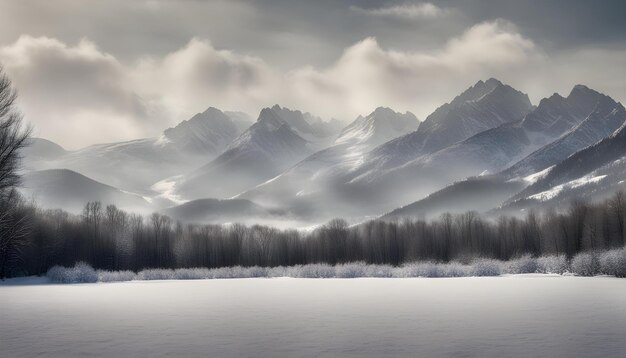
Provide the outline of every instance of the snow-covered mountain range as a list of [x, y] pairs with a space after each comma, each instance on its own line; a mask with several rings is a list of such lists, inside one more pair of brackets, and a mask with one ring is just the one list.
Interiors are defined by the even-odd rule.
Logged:
[[625, 129], [626, 111], [622, 105], [608, 96], [582, 85], [576, 85], [565, 98], [556, 93], [533, 106], [526, 94], [493, 78], [475, 84], [436, 110], [422, 122], [409, 112], [401, 113], [382, 107], [345, 125], [339, 120], [324, 120], [312, 114], [275, 105], [261, 110], [255, 121], [241, 112], [225, 112], [212, 107], [165, 131], [160, 137], [92, 146], [71, 152], [49, 141], [35, 138], [24, 152], [25, 192], [46, 207], [62, 207], [75, 212], [85, 200], [111, 201], [122, 207], [147, 212], [156, 209], [183, 221], [222, 222], [288, 221], [313, 225], [335, 217], [344, 217], [356, 222], [365, 218], [381, 216], [394, 220], [405, 217], [432, 217], [447, 211], [456, 212], [470, 210], [493, 214], [516, 213], [532, 208], [559, 208], [574, 197], [596, 200], [626, 186]]
[[338, 130], [333, 122], [323, 126], [319, 119], [299, 111], [293, 111], [276, 105], [271, 108], [265, 108], [261, 111], [257, 120], [252, 126], [232, 141], [222, 154], [207, 164], [182, 177], [175, 185], [177, 194], [185, 198], [209, 197], [222, 199], [234, 196], [275, 176], [329, 143], [329, 137], [335, 138]]
[[411, 113], [398, 113], [388, 108], [379, 107], [366, 117], [358, 117], [341, 132], [334, 145], [311, 155], [279, 175], [237, 196], [269, 206], [286, 209], [300, 216], [320, 217], [320, 211], [324, 212], [323, 216], [329, 216], [339, 211], [349, 210], [343, 204], [341, 189], [337, 190], [342, 175], [359, 166], [363, 157], [379, 143], [383, 143], [396, 137], [415, 130], [419, 125], [417, 118]]
[[116, 143], [99, 144], [73, 151], [67, 151], [57, 148], [53, 151], [56, 156], [42, 161], [41, 156], [51, 142], [36, 138], [32, 140], [33, 144], [32, 148], [27, 150], [25, 156], [25, 164], [27, 168], [38, 170], [60, 168], [72, 170], [98, 181], [125, 190], [147, 195], [155, 194], [150, 188], [155, 182], [191, 169], [216, 157], [252, 122], [244, 115], [235, 112], [228, 114], [212, 107], [171, 128], [166, 129], [159, 138], [148, 138]]
[[[617, 143], [620, 131], [626, 120], [626, 111], [622, 105], [609, 97], [583, 86], [577, 85], [565, 99], [557, 94], [549, 98], [542, 100], [538, 108], [520, 122], [522, 129], [525, 121], [532, 120], [535, 133], [538, 129], [542, 136], [563, 132], [555, 139], [517, 161], [497, 174], [471, 178], [457, 182], [416, 202], [393, 211], [385, 216], [391, 218], [421, 215], [433, 216], [445, 211], [459, 212], [467, 210], [489, 211], [494, 208], [493, 213], [517, 213], [526, 208], [547, 208], [546, 202], [550, 201], [552, 207], [565, 206], [567, 201], [573, 199], [572, 191], [562, 189], [580, 188], [576, 194], [591, 200], [600, 198], [595, 187], [602, 178], [590, 174], [593, 170], [582, 169], [586, 174], [572, 179], [571, 185], [567, 185], [563, 180], [546, 182], [547, 178], [553, 177], [552, 171], [560, 172], [563, 165], [580, 168], [585, 167], [576, 158], [603, 142]], [[606, 160], [614, 157], [607, 144], [595, 150], [598, 168], [607, 164]], [[623, 175], [615, 174], [613, 182], [609, 189], [602, 189], [605, 196], [617, 190], [626, 188]], [[503, 126], [493, 130], [484, 132], [475, 137], [483, 137], [501, 131], [510, 130], [510, 126]], [[615, 158], [616, 162], [609, 165], [605, 170], [619, 171], [619, 159]], [[483, 152], [483, 162], [495, 152], [493, 148]], [[519, 146], [518, 142], [510, 141], [512, 147]], [[564, 193], [569, 193], [566, 198], [562, 199]], [[608, 186], [608, 180], [602, 184]], [[553, 106], [556, 101], [559, 105]], [[538, 192], [539, 188], [545, 189]]]

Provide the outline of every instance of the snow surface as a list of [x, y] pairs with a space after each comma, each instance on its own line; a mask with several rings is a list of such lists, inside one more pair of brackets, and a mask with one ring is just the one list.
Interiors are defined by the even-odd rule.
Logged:
[[66, 285], [0, 285], [0, 339], [3, 357], [29, 356], [74, 357], [91, 355], [113, 357], [144, 356], [270, 357], [622, 357], [626, 351], [626, 280], [606, 277], [559, 277], [544, 275], [518, 275], [509, 277], [428, 279], [292, 279], [286, 278], [183, 281], [161, 281]]
[[550, 171], [554, 166], [554, 165], [535, 173], [527, 176], [522, 179], [529, 184], [533, 184], [538, 180], [544, 178]]
[[550, 189], [533, 195], [529, 196], [529, 199], [535, 199], [541, 201], [547, 201], [554, 198], [560, 194], [564, 189], [574, 189], [586, 185], [599, 182], [608, 176], [604, 175], [594, 176], [588, 175], [577, 179], [573, 180], [563, 184], [557, 185]]

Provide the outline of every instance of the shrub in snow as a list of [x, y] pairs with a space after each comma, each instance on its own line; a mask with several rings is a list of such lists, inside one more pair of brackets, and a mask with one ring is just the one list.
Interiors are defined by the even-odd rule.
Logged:
[[407, 263], [402, 266], [398, 267], [394, 270], [394, 277], [401, 278], [406, 278], [419, 277], [420, 273], [419, 269], [416, 263]]
[[241, 277], [250, 278], [269, 277], [269, 269], [266, 267], [252, 266], [254, 267], [248, 267], [246, 268], [243, 276]]
[[364, 265], [363, 269], [365, 273], [364, 277], [385, 278], [394, 277], [394, 267], [387, 265]]
[[464, 277], [470, 275], [469, 267], [456, 262], [446, 263], [423, 262], [421, 263], [412, 263], [399, 267], [395, 270], [394, 277], [426, 277], [430, 278], [445, 277]]
[[592, 252], [583, 252], [585, 253], [580, 253], [574, 256], [571, 262], [571, 271], [575, 274], [581, 276], [592, 276], [600, 273], [600, 264], [599, 260], [598, 255]]
[[538, 268], [538, 272], [544, 273], [559, 274], [564, 274], [570, 270], [568, 261], [566, 255], [551, 255], [549, 256], [542, 256], [537, 259]]
[[442, 263], [430, 262], [415, 262], [396, 267], [385, 265], [367, 264], [363, 262], [354, 262], [333, 266], [326, 264], [311, 264], [286, 267], [243, 267], [239, 266], [218, 268], [146, 269], [136, 274], [131, 271], [97, 271], [84, 262], [79, 262], [73, 267], [54, 266], [46, 273], [52, 282], [65, 283], [100, 282], [115, 282], [137, 280], [173, 280], [218, 279], [272, 277], [325, 278], [392, 277], [402, 278], [415, 277], [456, 277], [479, 276], [497, 276], [503, 273], [519, 274], [526, 273], [548, 273], [561, 274], [569, 272], [582, 276], [591, 276], [599, 274], [613, 275], [619, 277], [626, 277], [626, 249], [621, 248], [599, 253], [595, 252], [579, 253], [571, 260], [571, 265], [564, 255], [534, 258], [527, 255], [506, 262], [490, 259], [477, 259], [468, 264], [457, 262]]
[[602, 274], [611, 275], [618, 277], [626, 277], [626, 249], [615, 249], [600, 253], [599, 258], [600, 270]]
[[59, 266], [55, 266], [49, 269], [46, 275], [52, 282], [63, 283], [92, 283], [98, 281], [98, 273], [88, 264], [84, 262], [77, 262], [74, 267], [70, 267], [68, 268]]
[[97, 270], [98, 278], [98, 282], [118, 282], [131, 281], [135, 279], [136, 275], [133, 271], [115, 271]]
[[491, 259], [479, 259], [472, 262], [471, 276], [499, 276], [502, 272], [499, 261]]
[[140, 271], [137, 275], [137, 280], [169, 280], [174, 279], [174, 271], [170, 269], [147, 269]]
[[239, 266], [235, 266], [237, 267], [223, 267], [211, 269], [208, 278], [215, 279], [224, 279], [237, 278], [237, 276], [236, 272], [241, 272], [242, 268]]
[[443, 272], [440, 267], [437, 263], [429, 262], [417, 262], [404, 265], [398, 273], [400, 277], [443, 277]]
[[294, 275], [290, 277], [311, 278], [331, 278], [336, 277], [335, 271], [335, 267], [325, 264], [307, 264], [309, 265], [294, 266]]
[[335, 267], [336, 277], [339, 278], [354, 278], [363, 277], [367, 276], [367, 265], [361, 262], [362, 263], [350, 263], [338, 265]]
[[517, 274], [534, 273], [539, 272], [539, 267], [537, 259], [529, 255], [524, 255], [524, 256], [508, 261], [507, 265], [506, 272], [512, 274]]
[[451, 262], [443, 265], [443, 270], [445, 274], [445, 277], [465, 277], [469, 276], [470, 270], [470, 268], [466, 265], [464, 265], [460, 263], [455, 262]]
[[173, 274], [173, 278], [179, 280], [188, 280], [205, 279], [210, 278], [210, 270], [206, 268], [185, 268], [183, 269], [178, 269], [174, 270]]
[[432, 262], [426, 262], [419, 265], [418, 264], [418, 269], [420, 273], [420, 277], [431, 277], [429, 278], [445, 277], [445, 273], [443, 269], [442, 265]]
[[277, 267], [273, 267], [268, 269], [268, 277], [289, 277], [288, 273], [289, 267], [279, 266]]

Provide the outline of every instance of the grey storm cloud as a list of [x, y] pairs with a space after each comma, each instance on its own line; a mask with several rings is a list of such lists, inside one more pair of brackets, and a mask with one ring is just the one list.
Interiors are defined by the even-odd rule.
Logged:
[[626, 73], [626, 30], [616, 13], [625, 8], [622, 2], [550, 1], [539, 6], [527, 1], [426, 2], [334, 1], [179, 1], [163, 0], [125, 1], [13, 1], [0, 3], [0, 61], [20, 91], [20, 105], [28, 120], [35, 125], [36, 134], [73, 148], [98, 142], [157, 135], [161, 130], [210, 106], [255, 113], [263, 107], [276, 103], [347, 121], [380, 105], [411, 111], [422, 117], [478, 80], [494, 76], [528, 93], [534, 102], [555, 92], [567, 93], [575, 83], [584, 83], [623, 101], [626, 96], [626, 85], [622, 79]]

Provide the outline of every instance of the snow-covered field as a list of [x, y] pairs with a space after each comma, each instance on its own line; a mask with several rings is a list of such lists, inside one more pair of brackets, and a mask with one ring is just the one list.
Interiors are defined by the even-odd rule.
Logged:
[[55, 357], [97, 356], [118, 357], [143, 356], [268, 357], [623, 357], [626, 349], [626, 280], [607, 277], [569, 277], [545, 275], [523, 275], [504, 277], [461, 278], [355, 279], [307, 279], [277, 278], [177, 281], [147, 281], [62, 285], [42, 284], [34, 285], [8, 284], [0, 285], [0, 356], [5, 357], [41, 355]]

